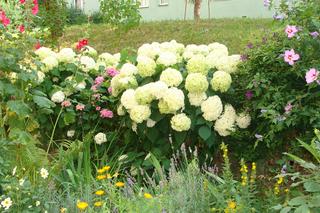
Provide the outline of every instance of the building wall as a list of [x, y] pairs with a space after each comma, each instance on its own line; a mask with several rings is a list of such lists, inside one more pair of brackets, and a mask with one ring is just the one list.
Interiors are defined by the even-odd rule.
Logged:
[[[210, 4], [210, 10], [211, 18], [227, 18], [244, 17], [244, 16], [252, 18], [268, 18], [272, 17], [272, 12], [267, 10], [263, 5], [263, 0], [213, 0]], [[149, 7], [140, 9], [140, 13], [142, 17], [143, 21], [173, 20], [180, 20], [184, 18], [185, 4], [185, 0], [167, 0], [169, 4], [165, 6], [160, 6], [159, 4], [160, 0], [149, 0]], [[91, 13], [95, 11], [99, 10], [99, 0], [84, 0], [84, 9], [86, 13]], [[209, 18], [208, 0], [202, 0], [201, 11], [201, 18], [205, 19]], [[188, 2], [186, 19], [193, 19], [193, 4], [189, 3]], [[68, 0], [69, 2], [73, 2], [73, 0]]]

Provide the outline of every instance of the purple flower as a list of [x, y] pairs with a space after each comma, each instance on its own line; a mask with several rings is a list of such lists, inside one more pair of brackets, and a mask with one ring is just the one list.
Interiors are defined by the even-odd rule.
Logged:
[[266, 7], [270, 7], [271, 3], [271, 1], [269, 0], [264, 0], [264, 6]]
[[253, 44], [252, 43], [248, 43], [247, 46], [248, 49], [252, 49], [253, 48]]
[[273, 16], [274, 20], [282, 20], [286, 17], [282, 14], [274, 14]]
[[107, 71], [107, 74], [111, 77], [113, 77], [119, 74], [119, 72], [114, 68], [107, 68], [106, 73]]
[[241, 61], [247, 61], [248, 60], [248, 56], [246, 55], [241, 55], [240, 58]]
[[316, 30], [315, 32], [311, 32], [310, 34], [313, 38], [317, 38], [319, 35], [319, 34]]
[[251, 100], [253, 96], [253, 92], [250, 90], [248, 90], [245, 95], [247, 100]]
[[258, 134], [255, 134], [255, 138], [256, 137], [258, 141], [262, 141], [263, 140], [263, 136]]
[[282, 166], [281, 173], [282, 174], [286, 174], [287, 172], [287, 166], [285, 164]]
[[289, 103], [285, 106], [284, 110], [285, 108], [285, 113], [288, 114], [292, 111], [293, 105], [290, 103]]
[[103, 83], [104, 81], [104, 77], [102, 76], [98, 76], [97, 78], [96, 76], [95, 83], [97, 85], [99, 85]]

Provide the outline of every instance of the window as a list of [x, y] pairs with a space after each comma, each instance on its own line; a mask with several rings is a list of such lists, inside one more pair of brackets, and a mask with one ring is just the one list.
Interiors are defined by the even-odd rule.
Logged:
[[74, 5], [76, 9], [81, 9], [82, 11], [83, 7], [83, 0], [74, 0]]
[[159, 5], [162, 6], [167, 6], [168, 4], [168, 0], [160, 0]]
[[140, 0], [140, 8], [145, 8], [149, 7], [149, 0]]

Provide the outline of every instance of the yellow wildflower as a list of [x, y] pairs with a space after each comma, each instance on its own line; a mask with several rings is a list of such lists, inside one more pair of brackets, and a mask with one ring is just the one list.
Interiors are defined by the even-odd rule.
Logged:
[[285, 191], [285, 193], [289, 193], [289, 189], [287, 188], [283, 191]]
[[98, 201], [94, 203], [94, 206], [97, 207], [101, 207], [103, 203], [100, 201]]
[[237, 208], [236, 207], [236, 202], [235, 202], [231, 200], [231, 201], [228, 202], [228, 208], [233, 209]]
[[97, 172], [98, 174], [102, 174], [106, 171], [103, 169], [98, 169]]
[[121, 182], [117, 182], [115, 185], [118, 187], [124, 187], [125, 183]]
[[252, 170], [256, 170], [256, 163], [254, 161], [252, 164]]
[[101, 196], [105, 194], [105, 191], [101, 190], [99, 190], [95, 192], [95, 195]]
[[283, 183], [283, 177], [279, 177], [278, 182], [277, 180], [277, 184], [279, 184], [279, 185]]
[[144, 193], [144, 197], [147, 199], [152, 199], [154, 197], [152, 195], [148, 193]]
[[107, 174], [107, 179], [111, 179], [113, 177], [109, 174]]
[[66, 213], [67, 212], [67, 208], [61, 208], [60, 211], [60, 213]]
[[109, 171], [111, 167], [109, 166], [104, 166], [103, 169], [105, 171]]
[[77, 204], [77, 208], [81, 210], [84, 210], [88, 207], [88, 203], [83, 201], [78, 201]]
[[107, 178], [107, 176], [105, 175], [98, 175], [96, 178], [99, 180], [103, 180]]
[[117, 172], [112, 176], [114, 177], [118, 177], [119, 175], [119, 173]]

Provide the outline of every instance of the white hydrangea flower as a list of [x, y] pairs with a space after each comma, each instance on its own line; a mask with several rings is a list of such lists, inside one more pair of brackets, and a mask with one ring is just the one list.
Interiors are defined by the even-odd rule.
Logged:
[[160, 113], [165, 114], [172, 114], [179, 110], [183, 108], [185, 104], [184, 101], [184, 95], [183, 91], [177, 88], [173, 87], [166, 90], [166, 91], [162, 98], [159, 102], [158, 105]]
[[126, 115], [124, 114], [126, 113], [124, 108], [122, 104], [120, 104], [117, 108], [117, 114], [120, 116]]
[[137, 133], [137, 123], [133, 122], [132, 123], [132, 127], [131, 127], [133, 132]]
[[35, 51], [35, 54], [42, 60], [50, 56], [53, 57], [57, 58], [56, 57], [56, 53], [54, 52], [49, 48], [43, 47], [41, 47]]
[[249, 126], [251, 122], [251, 118], [249, 114], [241, 113], [237, 116], [236, 121], [236, 123], [238, 127], [242, 129], [246, 129], [248, 126], [249, 128]]
[[51, 100], [56, 103], [60, 103], [64, 101], [65, 97], [65, 95], [62, 91], [58, 91], [56, 92], [51, 96]]
[[182, 56], [184, 60], [188, 60], [192, 58], [194, 55], [195, 54], [191, 51], [185, 51]]
[[101, 132], [97, 134], [96, 134], [94, 138], [96, 144], [100, 145], [108, 141], [107, 140], [106, 134], [105, 134]]
[[67, 137], [73, 137], [75, 134], [75, 130], [68, 130], [67, 133]]
[[85, 72], [89, 72], [91, 70], [95, 69], [96, 65], [96, 64], [93, 58], [92, 58], [88, 56], [81, 56], [80, 59], [80, 63], [82, 66], [83, 71]]
[[198, 54], [200, 54], [206, 56], [209, 54], [210, 50], [210, 48], [206, 45], [199, 45], [197, 49]]
[[148, 128], [151, 128], [155, 126], [156, 122], [156, 121], [153, 120], [149, 118], [150, 119], [148, 119], [146, 124]]
[[201, 111], [203, 112], [203, 116], [205, 120], [210, 121], [214, 121], [219, 118], [223, 110], [223, 105], [221, 99], [220, 100], [219, 96], [216, 95], [211, 97], [210, 97], [201, 104]]
[[219, 62], [216, 67], [217, 69], [231, 74], [232, 73], [236, 72], [238, 64], [241, 62], [240, 55], [231, 55], [233, 56], [229, 56], [220, 58]]
[[209, 84], [207, 80], [206, 76], [200, 73], [189, 73], [186, 79], [185, 86], [186, 90], [191, 93], [201, 93], [205, 92], [208, 88]]
[[131, 76], [137, 74], [138, 70], [136, 66], [130, 63], [126, 63], [121, 67], [120, 71], [120, 75], [123, 76]]
[[47, 72], [58, 66], [59, 63], [57, 59], [55, 58], [57, 57], [50, 56], [46, 57], [46, 58], [42, 60], [42, 62], [44, 66], [42, 67], [42, 71], [45, 72]]
[[138, 84], [136, 78], [133, 76], [127, 76], [117, 75], [113, 77], [111, 81], [112, 95], [116, 97], [117, 95], [118, 97], [119, 93], [126, 89], [133, 88], [137, 87]]
[[150, 104], [155, 98], [155, 96], [153, 96], [152, 91], [153, 83], [148, 83], [150, 84], [147, 84], [137, 88], [135, 91], [135, 98], [138, 104], [142, 104], [142, 105], [146, 104]]
[[138, 104], [135, 98], [135, 90], [131, 89], [129, 89], [124, 92], [123, 93], [120, 100], [122, 105], [128, 110], [131, 110], [134, 106], [138, 105]]
[[201, 55], [197, 54], [199, 55], [194, 55], [187, 63], [186, 70], [187, 68], [188, 73], [200, 73], [206, 76], [209, 70], [209, 68], [207, 64], [205, 56]]
[[206, 56], [206, 62], [209, 68], [217, 68], [217, 66], [219, 66], [221, 62], [221, 59], [224, 58], [228, 57], [228, 53], [226, 54], [225, 52], [213, 51], [215, 52], [210, 52], [209, 55]]
[[191, 119], [183, 113], [175, 115], [171, 118], [171, 127], [176, 131], [180, 132], [189, 130], [191, 126]]
[[63, 48], [63, 50], [62, 48], [58, 54], [57, 53], [57, 58], [59, 62], [64, 63], [73, 63], [75, 61], [76, 53], [72, 50], [74, 49], [68, 48]]
[[99, 54], [97, 52], [93, 47], [89, 46], [85, 46], [84, 49], [83, 54], [88, 55], [91, 57], [95, 57]]
[[47, 179], [49, 175], [49, 173], [45, 168], [41, 168], [40, 171], [40, 175], [43, 179]]
[[132, 120], [136, 123], [141, 123], [149, 118], [151, 114], [151, 110], [149, 106], [145, 105], [137, 105], [133, 107], [132, 108], [129, 113], [130, 115], [131, 120]]
[[220, 136], [227, 136], [231, 134], [231, 132], [235, 131], [236, 114], [235, 110], [234, 109], [231, 105], [227, 104], [225, 107], [224, 113], [222, 115], [218, 120], [216, 120], [214, 127], [215, 131], [217, 131]]
[[152, 85], [150, 88], [152, 94], [155, 98], [156, 99], [158, 100], [162, 98], [168, 89], [168, 85], [165, 83], [161, 81], [157, 81], [150, 84]]
[[228, 91], [230, 87], [232, 82], [232, 78], [230, 74], [222, 71], [216, 71], [213, 75], [213, 77], [211, 81], [211, 85], [213, 90], [215, 91], [226, 92]]
[[84, 81], [81, 82], [77, 84], [74, 84], [73, 86], [76, 90], [80, 91], [86, 88], [86, 82]]
[[208, 47], [210, 52], [218, 52], [222, 53], [227, 56], [229, 54], [228, 52], [228, 48], [224, 45], [217, 42], [213, 43], [212, 43], [208, 45]]
[[177, 70], [172, 68], [168, 68], [162, 72], [160, 76], [160, 81], [161, 81], [167, 84], [168, 86], [175, 87], [179, 86], [182, 82], [183, 80], [182, 74]]
[[177, 55], [171, 52], [161, 52], [159, 55], [159, 56], [157, 60], [157, 64], [163, 65], [167, 67], [174, 65], [178, 63]]
[[141, 56], [145, 56], [149, 57], [153, 59], [155, 59], [155, 58], [160, 52], [160, 50], [159, 45], [145, 44], [143, 44], [138, 50], [138, 55]]
[[156, 70], [156, 64], [154, 60], [146, 56], [138, 56], [137, 59], [138, 65], [137, 63], [138, 74], [142, 77], [149, 77], [155, 74]]
[[109, 65], [110, 66], [114, 66], [119, 62], [120, 58], [118, 59], [119, 58], [111, 54], [106, 52], [107, 53], [101, 53], [103, 54], [99, 55], [98, 60], [98, 62], [104, 62], [108, 68]]
[[40, 84], [44, 81], [45, 75], [43, 72], [39, 71], [37, 73], [37, 83]]
[[201, 106], [201, 105], [207, 98], [207, 96], [205, 92], [201, 93], [189, 93], [188, 96], [189, 101], [192, 106]]

